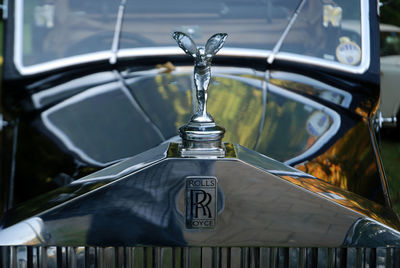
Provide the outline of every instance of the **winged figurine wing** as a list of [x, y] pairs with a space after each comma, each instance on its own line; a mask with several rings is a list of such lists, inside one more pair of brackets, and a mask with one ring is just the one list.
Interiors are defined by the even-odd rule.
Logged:
[[225, 40], [226, 39], [228, 35], [225, 33], [219, 33], [215, 34], [209, 38], [205, 46], [205, 52], [207, 55], [211, 55], [213, 56], [221, 49], [224, 44]]
[[197, 47], [194, 41], [186, 34], [182, 32], [174, 32], [173, 35], [173, 37], [176, 41], [181, 49], [185, 51], [185, 53], [186, 53], [194, 57], [196, 56], [197, 48]]

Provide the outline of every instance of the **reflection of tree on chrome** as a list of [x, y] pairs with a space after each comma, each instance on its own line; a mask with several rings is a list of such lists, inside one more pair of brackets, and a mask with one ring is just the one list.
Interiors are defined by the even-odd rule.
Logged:
[[[322, 196], [327, 197], [332, 201], [339, 204], [351, 209], [380, 222], [382, 222], [389, 226], [393, 228], [399, 228], [396, 215], [389, 210], [385, 207], [373, 202], [363, 198], [353, 193], [334, 186], [329, 183], [321, 182], [320, 179], [299, 178], [295, 178], [288, 176], [282, 176], [280, 177], [308, 190]], [[328, 194], [333, 194], [339, 198], [331, 198]], [[379, 215], [385, 215], [388, 217], [383, 217]]]
[[212, 122], [214, 121], [211, 116], [207, 112], [207, 108], [206, 104], [207, 100], [207, 91], [211, 76], [211, 62], [213, 57], [222, 47], [227, 37], [227, 33], [218, 33], [209, 38], [205, 46], [206, 47], [197, 47], [195, 43], [187, 34], [180, 32], [174, 32], [173, 37], [185, 53], [192, 56], [195, 60], [194, 75], [194, 80], [196, 88], [196, 95], [198, 103], [198, 109], [191, 119], [192, 122]]
[[360, 122], [355, 125], [340, 139], [322, 154], [307, 162], [297, 165], [296, 168], [310, 174], [322, 179], [332, 185], [357, 194], [369, 199], [375, 199], [375, 202], [385, 206], [385, 200], [382, 194], [377, 195], [376, 189], [381, 188], [380, 179], [377, 175], [377, 165], [373, 157], [373, 148], [368, 142], [370, 133], [362, 127], [364, 123]]

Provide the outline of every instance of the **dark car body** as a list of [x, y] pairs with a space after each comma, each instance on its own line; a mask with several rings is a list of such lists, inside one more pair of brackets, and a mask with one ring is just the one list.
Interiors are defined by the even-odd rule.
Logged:
[[[316, 265], [323, 263], [354, 264], [361, 260], [371, 264], [381, 261], [395, 263], [398, 252], [392, 248], [400, 245], [400, 223], [392, 208], [387, 184], [374, 131], [373, 119], [379, 104], [379, 35], [376, 1], [360, 1], [361, 27], [358, 34], [323, 21], [322, 7], [336, 8], [337, 4], [314, 1], [307, 3], [272, 64], [266, 62], [269, 53], [256, 48], [268, 44], [272, 48], [287, 23], [287, 17], [297, 8], [297, 1], [274, 2], [252, 1], [248, 4], [232, 1], [226, 14], [223, 4], [218, 5], [220, 24], [213, 25], [212, 2], [194, 4], [190, 11], [181, 11], [179, 1], [166, 7], [148, 4], [122, 6], [129, 11], [122, 24], [126, 28], [138, 22], [137, 33], [122, 30], [120, 48], [114, 55], [111, 47], [119, 2], [80, 3], [76, 1], [42, 2], [35, 9], [36, 26], [27, 27], [28, 15], [21, 19], [21, 9], [30, 7], [27, 1], [9, 1], [9, 15], [5, 23], [2, 110], [6, 125], [2, 130], [2, 158], [0, 244], [6, 246], [2, 250], [2, 264], [10, 265], [17, 260], [39, 266], [45, 263], [51, 266], [111, 263], [120, 267], [133, 263], [139, 265], [192, 265], [243, 264], [256, 265], [295, 262]], [[180, 155], [177, 129], [189, 120], [195, 106], [192, 82], [193, 63], [191, 58], [172, 48], [171, 28], [165, 27], [173, 20], [189, 20], [184, 16], [205, 17], [211, 20], [202, 30], [207, 33], [215, 27], [229, 33], [227, 44], [214, 59], [209, 93], [208, 110], [218, 124], [225, 127], [225, 158], [185, 158]], [[214, 230], [192, 230], [184, 226], [184, 180], [193, 176], [218, 178], [216, 209], [219, 213]], [[232, 27], [231, 20], [240, 17], [240, 25], [263, 19], [267, 21], [282, 20], [282, 25], [267, 38], [258, 32]], [[340, 59], [341, 42], [364, 49], [360, 60], [351, 65]], [[48, 20], [45, 14], [65, 2], [72, 11], [59, 14]], [[158, 28], [140, 28], [141, 24], [153, 20]], [[247, 50], [245, 39], [254, 37], [255, 46]], [[248, 6], [256, 6], [259, 13], [246, 13]], [[200, 32], [195, 26], [181, 27], [194, 31], [193, 38]], [[154, 42], [167, 43], [166, 47], [157, 50]], [[85, 12], [72, 10], [81, 4]], [[105, 24], [98, 23], [96, 15], [104, 19]], [[353, 41], [338, 41], [342, 35]], [[32, 38], [28, 46], [23, 45], [26, 38]], [[53, 25], [66, 25], [52, 31]], [[91, 36], [92, 29], [103, 29]], [[316, 38], [316, 43], [309, 43], [308, 38]], [[62, 16], [77, 16], [70, 20]], [[117, 63], [110, 59], [117, 55]], [[136, 42], [140, 45], [131, 51]]]

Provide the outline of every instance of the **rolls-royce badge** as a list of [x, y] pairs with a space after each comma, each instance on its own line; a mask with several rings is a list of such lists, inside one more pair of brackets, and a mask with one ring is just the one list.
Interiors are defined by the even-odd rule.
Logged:
[[212, 176], [186, 176], [185, 211], [185, 224], [187, 229], [211, 229], [215, 228], [216, 224], [217, 216], [217, 178]]

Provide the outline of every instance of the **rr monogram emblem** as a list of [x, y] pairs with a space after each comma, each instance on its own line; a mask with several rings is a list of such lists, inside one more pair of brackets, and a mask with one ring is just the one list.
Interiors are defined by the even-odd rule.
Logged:
[[202, 216], [205, 217], [211, 218], [212, 216], [210, 209], [208, 206], [210, 203], [212, 199], [211, 194], [210, 194], [203, 190], [191, 190], [191, 209], [192, 209], [191, 213], [194, 217], [195, 218], [199, 218], [199, 208], [202, 212]]
[[194, 177], [191, 176], [186, 178], [186, 229], [208, 229], [215, 228], [216, 224], [217, 208], [217, 179], [214, 177]]

